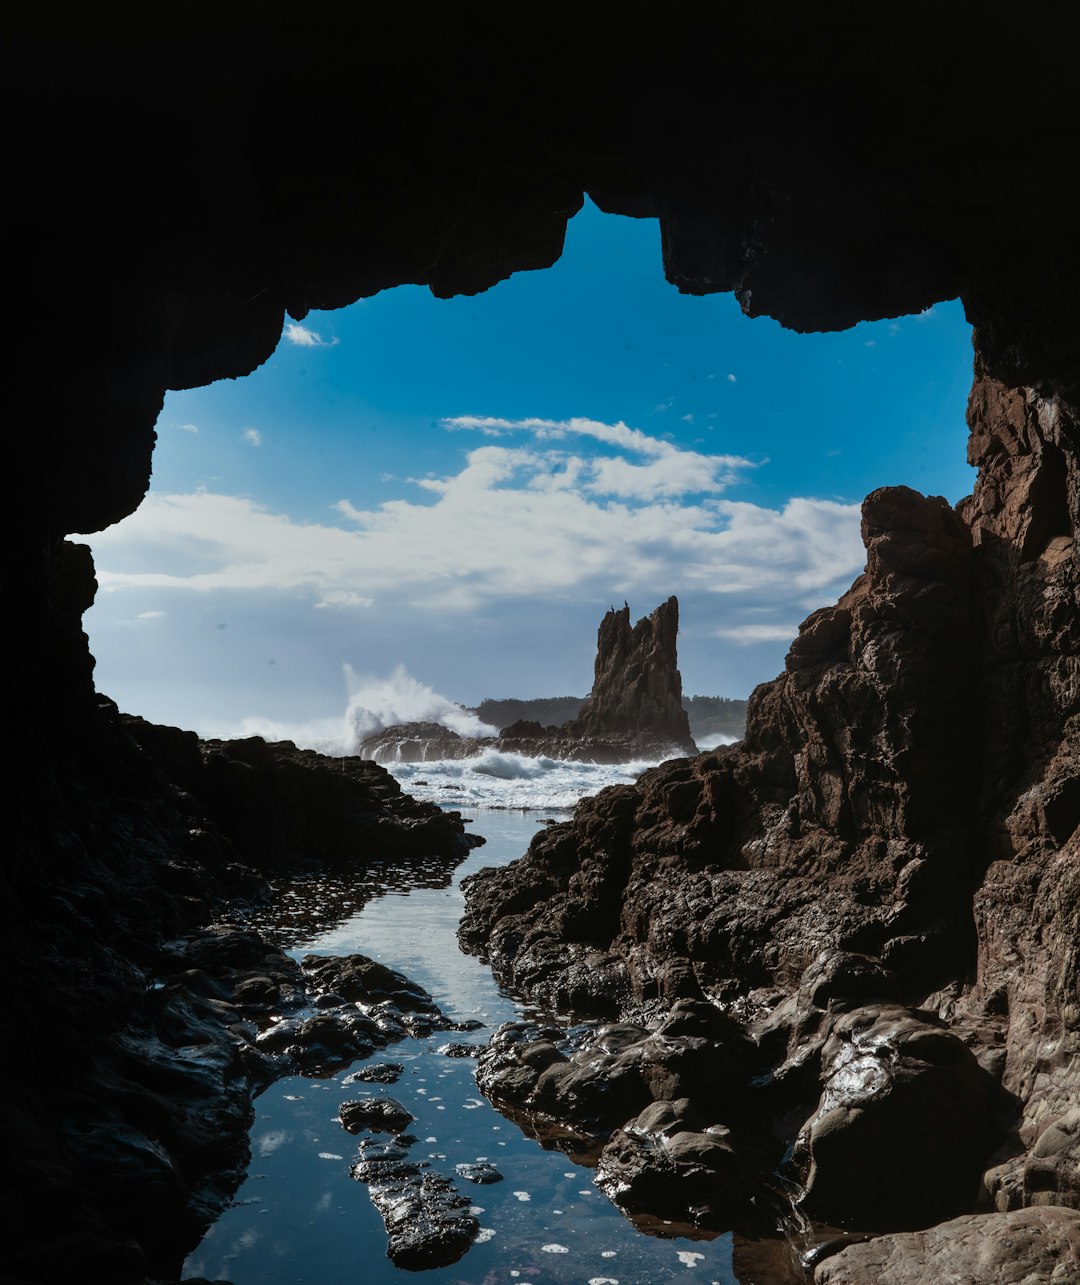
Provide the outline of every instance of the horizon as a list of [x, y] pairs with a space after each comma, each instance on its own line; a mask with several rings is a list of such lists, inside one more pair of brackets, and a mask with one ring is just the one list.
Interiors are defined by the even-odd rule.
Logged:
[[334, 734], [356, 692], [388, 684], [400, 665], [409, 682], [468, 709], [484, 700], [584, 694], [591, 688], [596, 626], [609, 603], [628, 599], [635, 620], [673, 593], [680, 598], [679, 662], [686, 694], [741, 698], [778, 673], [802, 619], [840, 596], [864, 567], [858, 505], [877, 486], [904, 484], [955, 502], [970, 491], [974, 473], [964, 462], [965, 411], [971, 368], [970, 330], [956, 302], [838, 333], [795, 335], [766, 318], [747, 319], [730, 295], [683, 296], [663, 279], [657, 223], [605, 215], [589, 205], [570, 222], [564, 255], [551, 269], [517, 274], [480, 296], [438, 300], [419, 287], [399, 287], [341, 310], [287, 322], [274, 356], [246, 378], [168, 395], [159, 419], [151, 491], [131, 518], [85, 539], [93, 548], [101, 589], [86, 618], [100, 689], [130, 712], [211, 735], [261, 734], [305, 741]]

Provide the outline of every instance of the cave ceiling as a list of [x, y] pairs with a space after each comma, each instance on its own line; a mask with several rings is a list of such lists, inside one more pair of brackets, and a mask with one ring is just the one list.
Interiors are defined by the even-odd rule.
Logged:
[[165, 391], [248, 374], [275, 349], [285, 317], [343, 305], [401, 283], [427, 284], [436, 296], [481, 292], [516, 271], [544, 268], [559, 258], [566, 224], [588, 195], [605, 212], [659, 220], [663, 273], [682, 292], [734, 291], [745, 311], [805, 332], [915, 311], [960, 295], [985, 364], [1002, 379], [1072, 396], [1080, 383], [1076, 206], [1069, 193], [1080, 117], [1061, 8], [1037, 4], [996, 18], [982, 7], [911, 5], [872, 14], [855, 5], [669, 5], [630, 13], [619, 5], [295, 6], [225, 4], [16, 6], [7, 26], [9, 288], [18, 316], [13, 366], [24, 391], [29, 460], [13, 521], [44, 536], [98, 529], [133, 511], [148, 485], [155, 419]]

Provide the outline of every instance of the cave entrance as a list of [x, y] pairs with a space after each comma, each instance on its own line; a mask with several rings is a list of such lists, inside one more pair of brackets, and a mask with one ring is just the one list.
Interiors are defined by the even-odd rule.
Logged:
[[970, 381], [970, 332], [957, 302], [836, 334], [795, 335], [770, 320], [744, 318], [732, 296], [682, 297], [663, 280], [656, 222], [605, 215], [588, 205], [569, 225], [564, 256], [550, 270], [518, 274], [480, 296], [437, 300], [420, 287], [400, 287], [344, 309], [287, 323], [275, 356], [251, 376], [169, 396], [159, 420], [151, 495], [127, 521], [91, 538], [102, 588], [87, 620], [100, 688], [136, 713], [213, 735], [253, 732], [310, 741], [337, 734], [344, 700], [342, 662], [383, 681], [401, 662], [410, 677], [468, 705], [486, 697], [584, 694], [590, 681], [596, 622], [609, 605], [629, 600], [635, 618], [675, 592], [683, 603], [680, 660], [686, 693], [740, 697], [777, 672], [800, 620], [841, 593], [862, 567], [857, 505], [875, 486], [901, 483], [955, 500], [970, 490], [974, 474], [965, 466], [963, 409]]

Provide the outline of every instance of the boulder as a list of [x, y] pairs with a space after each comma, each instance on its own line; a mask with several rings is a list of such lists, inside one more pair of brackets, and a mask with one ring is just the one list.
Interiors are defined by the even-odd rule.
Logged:
[[946, 1217], [973, 1204], [985, 1159], [1002, 1133], [993, 1116], [998, 1089], [966, 1045], [940, 1023], [898, 1006], [868, 1006], [837, 1017], [821, 1052], [822, 1095], [816, 1112], [804, 1126], [795, 1148], [796, 1163], [805, 1166], [804, 1208], [823, 1221], [846, 1226], [910, 1226]]

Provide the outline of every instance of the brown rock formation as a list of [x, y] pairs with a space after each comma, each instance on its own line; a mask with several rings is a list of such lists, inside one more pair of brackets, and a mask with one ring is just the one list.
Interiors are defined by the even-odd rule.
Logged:
[[1027, 1209], [1010, 1214], [960, 1217], [927, 1230], [878, 1238], [866, 1244], [852, 1246], [821, 1264], [814, 1274], [815, 1285], [921, 1285], [933, 1279], [976, 1282], [980, 1285], [1019, 1285], [1080, 1279], [1080, 1215], [1070, 1209]]
[[687, 713], [682, 704], [682, 685], [677, 663], [678, 601], [674, 595], [631, 628], [629, 606], [606, 612], [598, 630], [593, 689], [579, 715], [564, 727], [563, 732], [571, 737], [624, 738], [629, 741], [694, 752]]
[[[903, 999], [933, 1013], [975, 1051], [1014, 1103], [1012, 1123], [971, 1125], [966, 1164], [986, 1167], [984, 1200], [1003, 1210], [1030, 1204], [1080, 1205], [1075, 1177], [1080, 883], [1080, 702], [1076, 526], [1080, 511], [1077, 419], [1063, 402], [1008, 390], [978, 367], [969, 412], [979, 483], [958, 511], [899, 487], [872, 493], [862, 509], [867, 569], [837, 605], [810, 616], [791, 648], [784, 675], [754, 692], [743, 744], [658, 768], [580, 805], [574, 821], [537, 835], [527, 857], [508, 870], [473, 876], [462, 939], [489, 955], [499, 976], [559, 1007], [626, 1016], [686, 994], [745, 1006], [751, 1032], [775, 1057], [773, 1076], [797, 1099], [810, 1067], [823, 1111], [835, 1090], [835, 1012], [868, 998]], [[887, 1142], [859, 1147], [843, 1139], [839, 1173], [872, 1197], [864, 1222], [893, 1218], [904, 1203], [880, 1176], [868, 1164]], [[830, 1218], [855, 1217], [863, 1197], [823, 1198], [811, 1123], [803, 1170], [813, 1203]], [[893, 1145], [911, 1150], [912, 1122], [895, 1129]], [[892, 1088], [893, 1110], [903, 1113], [900, 1090]]]

